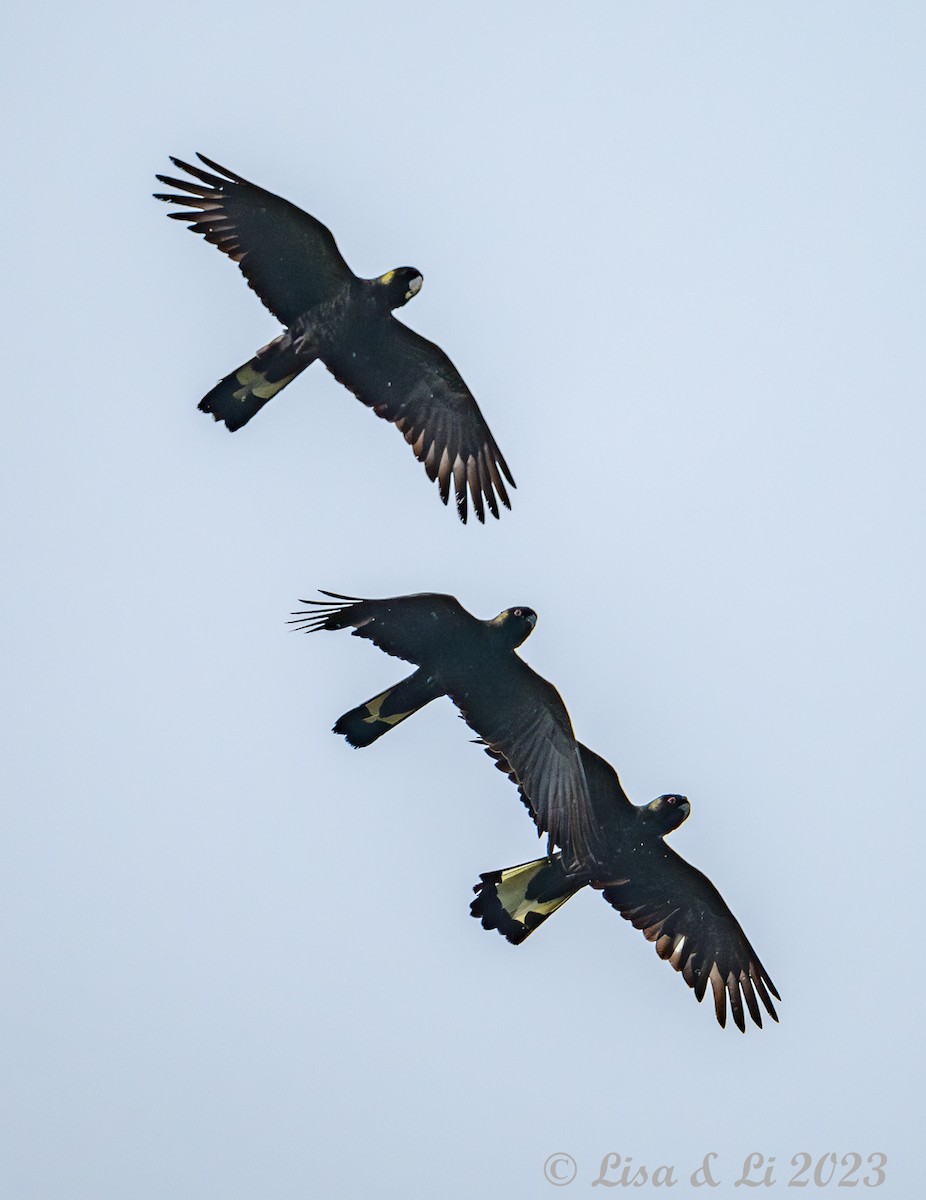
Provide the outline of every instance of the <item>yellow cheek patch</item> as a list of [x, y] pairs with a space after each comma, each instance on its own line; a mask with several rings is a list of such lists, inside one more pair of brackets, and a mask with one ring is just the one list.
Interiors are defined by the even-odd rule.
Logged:
[[243, 386], [232, 393], [235, 399], [243, 401], [252, 395], [263, 400], [268, 400], [274, 396], [294, 378], [297, 373], [293, 373], [275, 382], [269, 382], [264, 376], [247, 364], [236, 372], [236, 379]]
[[391, 283], [395, 275], [395, 270], [390, 270], [379, 278], [379, 282], [384, 285], [387, 285]]

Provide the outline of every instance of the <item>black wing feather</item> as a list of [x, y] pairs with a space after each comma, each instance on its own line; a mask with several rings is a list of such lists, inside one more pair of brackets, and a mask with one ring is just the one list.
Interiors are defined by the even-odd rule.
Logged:
[[432, 667], [451, 649], [455, 637], [480, 625], [453, 596], [427, 593], [381, 600], [346, 597], [319, 589], [323, 595], [344, 603], [331, 604], [325, 601], [299, 599], [301, 603], [316, 607], [294, 614], [295, 619], [289, 622], [303, 632], [351, 628], [354, 636], [366, 638], [386, 653], [417, 665]]
[[[580, 759], [590, 796], [596, 823], [601, 826], [609, 825], [613, 828], [614, 822], [629, 818], [636, 812], [636, 808], [628, 798], [614, 768], [599, 755], [581, 743], [577, 743]], [[495, 765], [517, 786], [522, 802], [531, 813], [538, 827], [538, 832], [545, 832], [531, 801], [513, 768], [498, 746], [488, 745], [484, 738], [477, 738], [477, 743], [482, 745], [489, 756], [495, 760]]]
[[558, 691], [512, 652], [503, 653], [476, 670], [466, 661], [484, 645], [487, 624], [472, 617], [452, 595], [423, 594], [378, 600], [356, 600], [322, 592], [337, 602], [300, 600], [313, 608], [294, 614], [292, 624], [303, 632], [352, 628], [355, 636], [365, 637], [387, 653], [422, 667], [433, 674], [466, 721], [499, 761], [503, 759], [528, 801], [536, 823], [572, 859], [589, 860], [600, 850], [599, 831], [569, 715]]
[[568, 711], [556, 688], [514, 654], [486, 687], [451, 688], [449, 694], [469, 726], [478, 734], [492, 756], [517, 784], [534, 817], [538, 829], [547, 833], [552, 843], [562, 848], [569, 859], [585, 862], [595, 861], [603, 849], [599, 822], [594, 811], [585, 774]]
[[458, 512], [465, 521], [469, 499], [479, 520], [484, 522], [486, 506], [496, 518], [499, 512], [498, 499], [507, 509], [511, 507], [504, 480], [514, 487], [513, 477], [470, 390], [444, 350], [391, 316], [371, 327], [368, 340], [326, 352], [322, 359], [332, 374], [377, 415], [396, 424], [433, 481], [437, 479], [444, 504], [448, 502], [452, 482]]
[[159, 181], [186, 194], [156, 194], [156, 198], [192, 210], [168, 214], [175, 219], [187, 221], [193, 231], [199, 233], [238, 263], [248, 282], [266, 306], [287, 327], [318, 302], [332, 298], [353, 276], [327, 227], [303, 210], [199, 154], [198, 158], [217, 174], [210, 173], [173, 157], [170, 161], [200, 183], [158, 175]]
[[745, 1030], [743, 999], [754, 1022], [761, 1027], [762, 1020], [756, 994], [773, 1020], [779, 1020], [769, 993], [780, 999], [779, 994], [732, 912], [708, 878], [664, 844], [656, 855], [635, 857], [633, 877], [594, 884], [603, 891], [604, 898], [651, 941], [660, 957], [669, 961], [701, 1000], [710, 984], [713, 991], [717, 1021], [725, 1026], [727, 1000], [738, 1029]]

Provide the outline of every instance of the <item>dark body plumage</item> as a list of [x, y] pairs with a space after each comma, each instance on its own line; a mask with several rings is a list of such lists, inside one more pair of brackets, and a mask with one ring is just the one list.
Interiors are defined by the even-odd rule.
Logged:
[[198, 154], [211, 172], [172, 158], [174, 164], [194, 178], [188, 181], [158, 174], [158, 180], [182, 194], [158, 193], [155, 198], [186, 208], [168, 216], [183, 221], [238, 263], [249, 284], [287, 330], [217, 384], [198, 405], [233, 431], [245, 424], [263, 405], [317, 359], [362, 402], [401, 431], [432, 480], [437, 480], [445, 505], [453, 485], [458, 515], [466, 522], [469, 498], [480, 522], [485, 520], [485, 508], [498, 518], [498, 501], [511, 508], [504, 481], [515, 483], [473, 396], [443, 350], [399, 322], [392, 314], [419, 291], [423, 277], [415, 268], [400, 267], [372, 280], [355, 276], [341, 255], [329, 229], [304, 211]]
[[537, 615], [529, 608], [511, 608], [491, 620], [482, 621], [469, 614], [452, 595], [423, 594], [376, 600], [355, 599], [322, 592], [336, 601], [300, 601], [316, 606], [291, 622], [303, 631], [352, 629], [355, 636], [368, 639], [387, 653], [416, 664], [418, 670], [398, 684], [342, 716], [333, 728], [356, 747], [368, 745], [438, 696], [447, 695], [480, 738], [511, 766], [540, 828], [566, 853], [570, 861], [585, 861], [596, 854], [600, 837], [568, 713], [557, 690], [525, 664], [514, 651], [533, 630]]
[[[728, 999], [737, 1028], [745, 1030], [744, 1004], [756, 1025], [763, 1025], [758, 999], [774, 1020], [778, 1019], [769, 993], [781, 999], [735, 917], [709, 879], [666, 845], [663, 839], [686, 819], [691, 809], [684, 796], [663, 795], [644, 807], [630, 803], [612, 766], [584, 745], [578, 747], [603, 846], [592, 869], [569, 868], [560, 854], [482, 875], [471, 910], [487, 929], [496, 929], [517, 945], [581, 888], [588, 885], [603, 892], [604, 898], [652, 942], [661, 958], [668, 959], [701, 1001], [709, 983], [713, 990], [717, 1020], [724, 1026]], [[509, 762], [491, 746], [488, 751], [519, 786], [526, 806], [535, 811]]]

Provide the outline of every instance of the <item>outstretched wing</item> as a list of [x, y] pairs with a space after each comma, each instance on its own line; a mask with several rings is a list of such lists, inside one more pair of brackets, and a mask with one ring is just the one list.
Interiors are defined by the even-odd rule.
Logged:
[[732, 912], [708, 878], [664, 844], [656, 855], [633, 857], [634, 877], [598, 883], [605, 898], [650, 941], [654, 942], [657, 953], [679, 971], [700, 1002], [710, 982], [713, 991], [717, 1021], [724, 1027], [728, 999], [737, 1028], [745, 1030], [744, 1002], [755, 1024], [763, 1026], [757, 995], [773, 1020], [779, 1020], [769, 994], [781, 998]]
[[443, 503], [447, 504], [452, 480], [459, 514], [465, 522], [469, 497], [480, 523], [485, 520], [485, 507], [497, 518], [500, 512], [495, 493], [507, 509], [511, 507], [504, 480], [514, 487], [513, 477], [470, 390], [444, 351], [391, 316], [368, 327], [368, 333], [323, 355], [323, 361], [334, 376], [377, 415], [396, 424], [433, 481], [437, 479]]
[[[629, 815], [635, 811], [635, 807], [627, 796], [613, 767], [599, 755], [581, 743], [577, 743], [580, 760], [585, 776], [596, 824], [601, 825], [606, 822], [613, 825], [615, 811], [619, 810], [624, 815]], [[482, 745], [489, 756], [494, 759], [496, 767], [504, 773], [517, 786], [522, 802], [534, 818], [540, 833], [544, 831], [530, 800], [511, 765], [497, 747], [487, 745], [484, 739], [478, 737], [477, 743]]]
[[287, 622], [303, 632], [351, 628], [354, 636], [366, 638], [388, 654], [418, 665], [431, 665], [452, 649], [456, 638], [480, 624], [452, 596], [428, 593], [377, 600], [352, 598], [319, 589], [321, 594], [341, 603], [315, 600], [299, 600], [314, 608], [294, 613], [294, 620]]
[[490, 754], [518, 786], [539, 830], [547, 833], [551, 843], [559, 846], [569, 860], [585, 864], [596, 861], [603, 849], [600, 825], [595, 813], [569, 714], [557, 690], [514, 654], [484, 686], [453, 689], [448, 692], [467, 724], [478, 734]]
[[301, 600], [312, 608], [295, 613], [291, 624], [303, 632], [351, 628], [354, 636], [365, 637], [387, 653], [439, 674], [448, 693], [463, 717], [497, 759], [503, 759], [527, 801], [537, 824], [572, 859], [588, 862], [601, 849], [599, 832], [569, 715], [557, 690], [512, 653], [505, 653], [483, 670], [466, 669], [469, 649], [484, 642], [485, 623], [475, 620], [452, 595], [422, 594], [378, 600], [360, 599], [322, 592], [336, 602]]
[[184, 194], [155, 194], [158, 199], [193, 210], [167, 214], [173, 219], [188, 221], [190, 230], [199, 233], [238, 263], [250, 286], [274, 315], [287, 327], [319, 301], [330, 298], [353, 277], [328, 228], [303, 210], [198, 154], [199, 159], [218, 174], [213, 174], [172, 157], [173, 164], [200, 183], [158, 175], [160, 181]]

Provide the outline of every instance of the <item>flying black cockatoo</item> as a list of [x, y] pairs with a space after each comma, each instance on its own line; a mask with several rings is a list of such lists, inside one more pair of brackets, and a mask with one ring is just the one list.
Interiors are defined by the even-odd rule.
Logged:
[[159, 181], [181, 193], [157, 193], [156, 198], [184, 208], [168, 216], [183, 221], [235, 261], [262, 302], [287, 329], [246, 363], [220, 381], [198, 405], [233, 432], [245, 424], [274, 396], [317, 359], [363, 403], [399, 428], [447, 503], [452, 481], [459, 517], [466, 522], [469, 498], [480, 522], [485, 520], [485, 507], [498, 518], [498, 499], [510, 509], [504, 479], [513, 487], [515, 482], [474, 398], [453, 363], [440, 348], [397, 320], [392, 313], [416, 295], [422, 284], [422, 273], [411, 267], [396, 268], [375, 279], [359, 278], [350, 270], [327, 227], [306, 212], [198, 154], [210, 172], [172, 157], [175, 166], [193, 177], [189, 181], [158, 174]]
[[[642, 807], [631, 804], [612, 765], [580, 743], [578, 747], [602, 844], [591, 869], [570, 867], [560, 853], [482, 876], [470, 911], [488, 929], [496, 929], [514, 944], [519, 944], [583, 886], [593, 887], [652, 943], [660, 957], [669, 961], [701, 1001], [710, 982], [718, 1023], [725, 1026], [727, 997], [738, 1029], [745, 1030], [744, 1004], [756, 1025], [763, 1025], [758, 999], [776, 1022], [778, 1018], [769, 993], [781, 998], [738, 922], [710, 880], [666, 845], [663, 839], [688, 817], [691, 805], [683, 795], [667, 794]], [[488, 746], [488, 752], [519, 787], [526, 806], [534, 811], [524, 784], [498, 747]]]
[[600, 836], [569, 715], [557, 690], [528, 666], [515, 652], [536, 626], [536, 613], [526, 606], [509, 608], [490, 620], [477, 620], [450, 595], [422, 594], [375, 600], [358, 599], [322, 592], [335, 601], [301, 600], [315, 608], [295, 614], [291, 623], [303, 631], [352, 629], [354, 636], [368, 639], [387, 653], [416, 664], [416, 672], [393, 687], [344, 714], [333, 727], [355, 747], [367, 746], [438, 697], [448, 695], [478, 737], [511, 765], [539, 827], [573, 864], [593, 861], [599, 848]]

